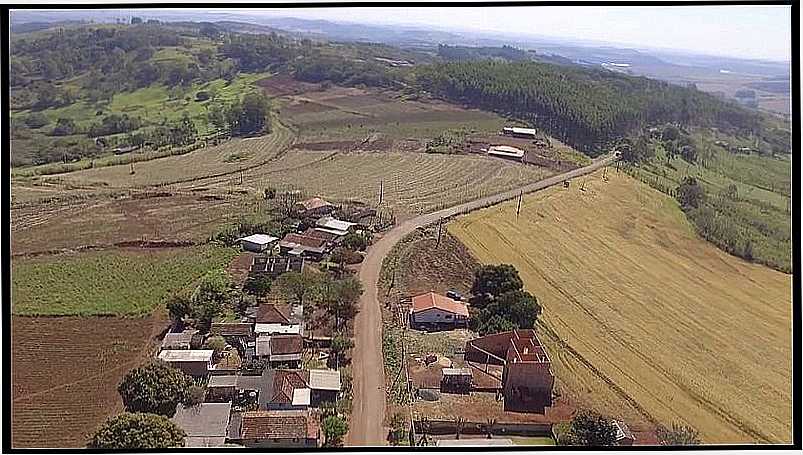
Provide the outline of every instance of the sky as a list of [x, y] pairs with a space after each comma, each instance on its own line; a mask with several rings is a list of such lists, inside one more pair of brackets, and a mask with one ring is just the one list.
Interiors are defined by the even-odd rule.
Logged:
[[714, 55], [775, 60], [789, 60], [791, 53], [791, 8], [787, 6], [640, 6], [625, 7], [530, 6], [526, 7], [374, 8], [365, 7], [276, 10], [240, 10], [247, 13], [363, 23], [424, 25], [447, 29], [475, 30], [535, 35], [622, 44], [642, 49], [674, 49]]

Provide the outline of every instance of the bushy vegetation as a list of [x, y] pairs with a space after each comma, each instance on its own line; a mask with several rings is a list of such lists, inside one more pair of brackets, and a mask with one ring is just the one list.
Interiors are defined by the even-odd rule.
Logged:
[[656, 434], [661, 445], [668, 446], [686, 446], [701, 445], [701, 440], [698, 432], [694, 427], [673, 422], [671, 428], [671, 429], [661, 425], [658, 426], [656, 430]]
[[610, 446], [614, 445], [616, 441], [616, 428], [613, 421], [594, 411], [584, 410], [580, 410], [575, 415], [569, 424], [561, 426], [557, 432], [557, 442], [559, 445], [595, 447]]
[[506, 331], [521, 328], [533, 328], [541, 312], [541, 307], [535, 297], [523, 290], [523, 282], [519, 276], [518, 272], [511, 264], [485, 265], [476, 271], [475, 278], [471, 291], [473, 296], [471, 302], [471, 328], [482, 335]]
[[675, 197], [686, 215], [701, 236], [727, 252], [747, 260], [764, 264], [781, 271], [791, 272], [791, 229], [789, 223], [789, 201], [791, 178], [791, 162], [777, 153], [772, 143], [757, 138], [749, 139], [703, 131], [699, 129], [689, 130], [672, 125], [665, 125], [652, 131], [621, 142], [618, 148], [627, 162], [626, 171], [661, 191]]
[[108, 419], [95, 433], [87, 446], [92, 449], [113, 450], [129, 450], [166, 449], [184, 446], [185, 432], [168, 418], [160, 415], [144, 413], [124, 413]]
[[141, 412], [162, 415], [170, 418], [175, 414], [177, 405], [187, 400], [189, 389], [193, 383], [191, 378], [179, 370], [163, 362], [157, 360], [133, 369], [127, 373], [117, 388], [127, 412], [137, 413]]

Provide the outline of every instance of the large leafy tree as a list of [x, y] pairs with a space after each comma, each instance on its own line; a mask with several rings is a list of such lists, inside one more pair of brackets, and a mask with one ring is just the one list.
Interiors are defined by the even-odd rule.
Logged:
[[160, 415], [145, 413], [123, 413], [107, 420], [93, 435], [88, 445], [92, 449], [121, 450], [162, 449], [180, 447], [184, 447], [185, 432], [169, 419]]
[[157, 414], [172, 417], [175, 413], [178, 403], [185, 401], [190, 387], [193, 383], [191, 378], [180, 371], [161, 361], [155, 360], [147, 364], [133, 369], [127, 373], [118, 387], [118, 391], [121, 397], [126, 410], [130, 412], [143, 412]]
[[705, 193], [703, 188], [694, 177], [686, 177], [682, 183], [678, 186], [677, 190], [676, 197], [683, 209], [691, 209], [700, 207], [705, 199]]
[[541, 313], [541, 307], [535, 297], [523, 290], [523, 283], [517, 270], [510, 264], [482, 266], [475, 274], [475, 280], [472, 287], [471, 327], [482, 335], [511, 330], [517, 328], [533, 328], [537, 319]]
[[506, 292], [520, 290], [523, 288], [523, 283], [516, 268], [509, 264], [501, 264], [499, 265], [488, 265], [480, 267], [475, 273], [475, 278], [471, 290], [476, 302], [472, 302], [476, 305], [483, 306], [489, 300]]

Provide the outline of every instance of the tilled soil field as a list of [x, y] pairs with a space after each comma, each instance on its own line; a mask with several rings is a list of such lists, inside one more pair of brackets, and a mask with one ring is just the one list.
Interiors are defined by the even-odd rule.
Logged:
[[155, 347], [163, 330], [167, 329], [167, 322], [159, 316], [129, 319], [108, 317], [47, 317], [39, 318], [12, 316], [12, 448], [38, 447], [42, 448], [65, 447], [83, 447], [96, 428], [108, 417], [123, 410], [116, 387], [127, 371], [144, 361]]

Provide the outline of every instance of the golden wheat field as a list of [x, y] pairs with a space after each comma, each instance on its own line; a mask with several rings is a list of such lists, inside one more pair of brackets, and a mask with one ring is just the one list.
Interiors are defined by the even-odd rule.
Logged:
[[791, 276], [729, 256], [697, 237], [674, 200], [624, 175], [608, 171], [608, 182], [598, 172], [588, 178], [583, 192], [577, 180], [568, 188], [554, 188], [526, 197], [517, 220], [515, 201], [455, 219], [448, 227], [482, 263], [511, 263], [517, 267], [528, 290], [537, 296], [544, 309], [542, 318], [558, 380], [579, 402], [613, 416], [631, 415], [635, 410], [646, 420], [667, 425], [674, 421], [694, 425], [699, 431], [704, 443], [791, 442], [792, 397], [791, 392]]

